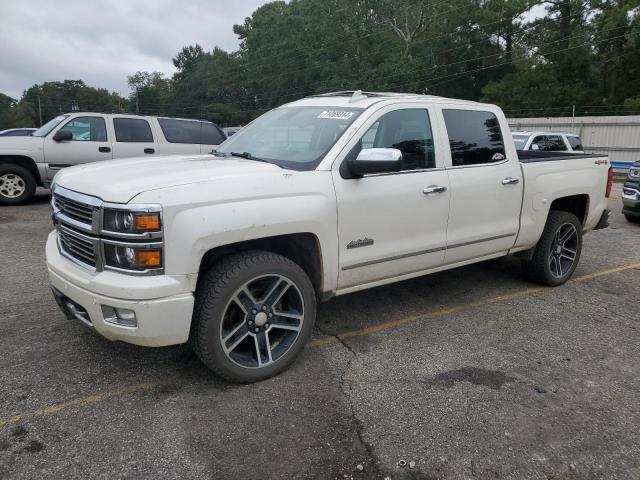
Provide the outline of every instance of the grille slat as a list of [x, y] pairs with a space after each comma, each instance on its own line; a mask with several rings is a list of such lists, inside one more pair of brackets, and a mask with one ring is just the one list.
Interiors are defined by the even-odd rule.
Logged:
[[67, 229], [58, 228], [58, 232], [61, 248], [70, 256], [80, 261], [93, 267], [96, 267], [96, 257], [93, 243], [83, 238], [76, 235], [71, 231]]
[[95, 266], [95, 264], [94, 260], [90, 255], [86, 254], [72, 246], [65, 244], [66, 249], [65, 250], [70, 254], [76, 258], [80, 260], [85, 260], [85, 263], [87, 263], [93, 266]]
[[76, 220], [91, 226], [93, 219], [93, 212], [94, 210], [92, 206], [83, 204], [58, 195], [54, 195], [54, 201], [57, 208], [64, 214]]
[[70, 236], [66, 236], [65, 241], [69, 243], [72, 246], [82, 251], [87, 255], [94, 255], [93, 249], [92, 247], [77, 241], [77, 240]]
[[63, 207], [63, 211], [68, 214], [70, 215], [74, 215], [76, 216], [90, 221], [92, 218], [92, 216], [87, 214], [81, 210], [74, 207], [68, 205], [64, 205]]

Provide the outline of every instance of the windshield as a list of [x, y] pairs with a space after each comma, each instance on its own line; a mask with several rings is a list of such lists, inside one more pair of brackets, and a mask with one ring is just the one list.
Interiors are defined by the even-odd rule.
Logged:
[[264, 161], [295, 170], [313, 170], [352, 122], [359, 116], [363, 109], [355, 108], [302, 106], [296, 107], [282, 107], [269, 111], [239, 131], [213, 152], [230, 155], [240, 153], [247, 158]]
[[522, 150], [524, 149], [528, 139], [529, 139], [530, 135], [519, 135], [513, 134], [513, 139], [515, 144], [516, 150]]
[[32, 133], [32, 136], [40, 137], [44, 137], [49, 133], [58, 125], [70, 115], [61, 115], [54, 118], [41, 127], [37, 130]]

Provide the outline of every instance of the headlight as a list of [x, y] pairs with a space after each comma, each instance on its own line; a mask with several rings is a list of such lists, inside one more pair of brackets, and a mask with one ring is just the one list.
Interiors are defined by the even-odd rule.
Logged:
[[635, 179], [640, 178], [640, 167], [631, 167], [629, 171], [629, 178]]
[[122, 233], [130, 233], [134, 234], [139, 233], [161, 231], [161, 220], [159, 212], [134, 212], [126, 210], [110, 209], [104, 209], [103, 228], [106, 231]]
[[146, 246], [104, 244], [105, 265], [111, 267], [127, 270], [140, 271], [158, 269], [162, 269], [162, 248], [154, 246], [144, 245]]

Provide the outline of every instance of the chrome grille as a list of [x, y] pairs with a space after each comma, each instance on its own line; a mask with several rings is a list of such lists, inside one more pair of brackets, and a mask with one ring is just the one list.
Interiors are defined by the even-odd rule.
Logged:
[[57, 230], [61, 250], [71, 257], [81, 262], [94, 268], [96, 267], [96, 257], [95, 248], [93, 242], [84, 236], [64, 227], [58, 226]]
[[56, 208], [60, 210], [61, 213], [75, 220], [88, 225], [91, 226], [93, 221], [93, 215], [94, 207], [54, 194], [54, 204]]

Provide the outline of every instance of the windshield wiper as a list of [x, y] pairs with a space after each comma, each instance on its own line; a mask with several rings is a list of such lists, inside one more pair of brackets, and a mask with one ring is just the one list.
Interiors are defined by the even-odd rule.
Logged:
[[225, 153], [217, 151], [218, 150], [214, 149], [208, 154], [211, 154], [217, 157], [227, 157], [230, 155]]
[[257, 161], [265, 163], [273, 163], [269, 161], [268, 160], [253, 156], [250, 152], [241, 152], [243, 153], [235, 152], [230, 152], [230, 155], [233, 156], [250, 160], [255, 161]]

